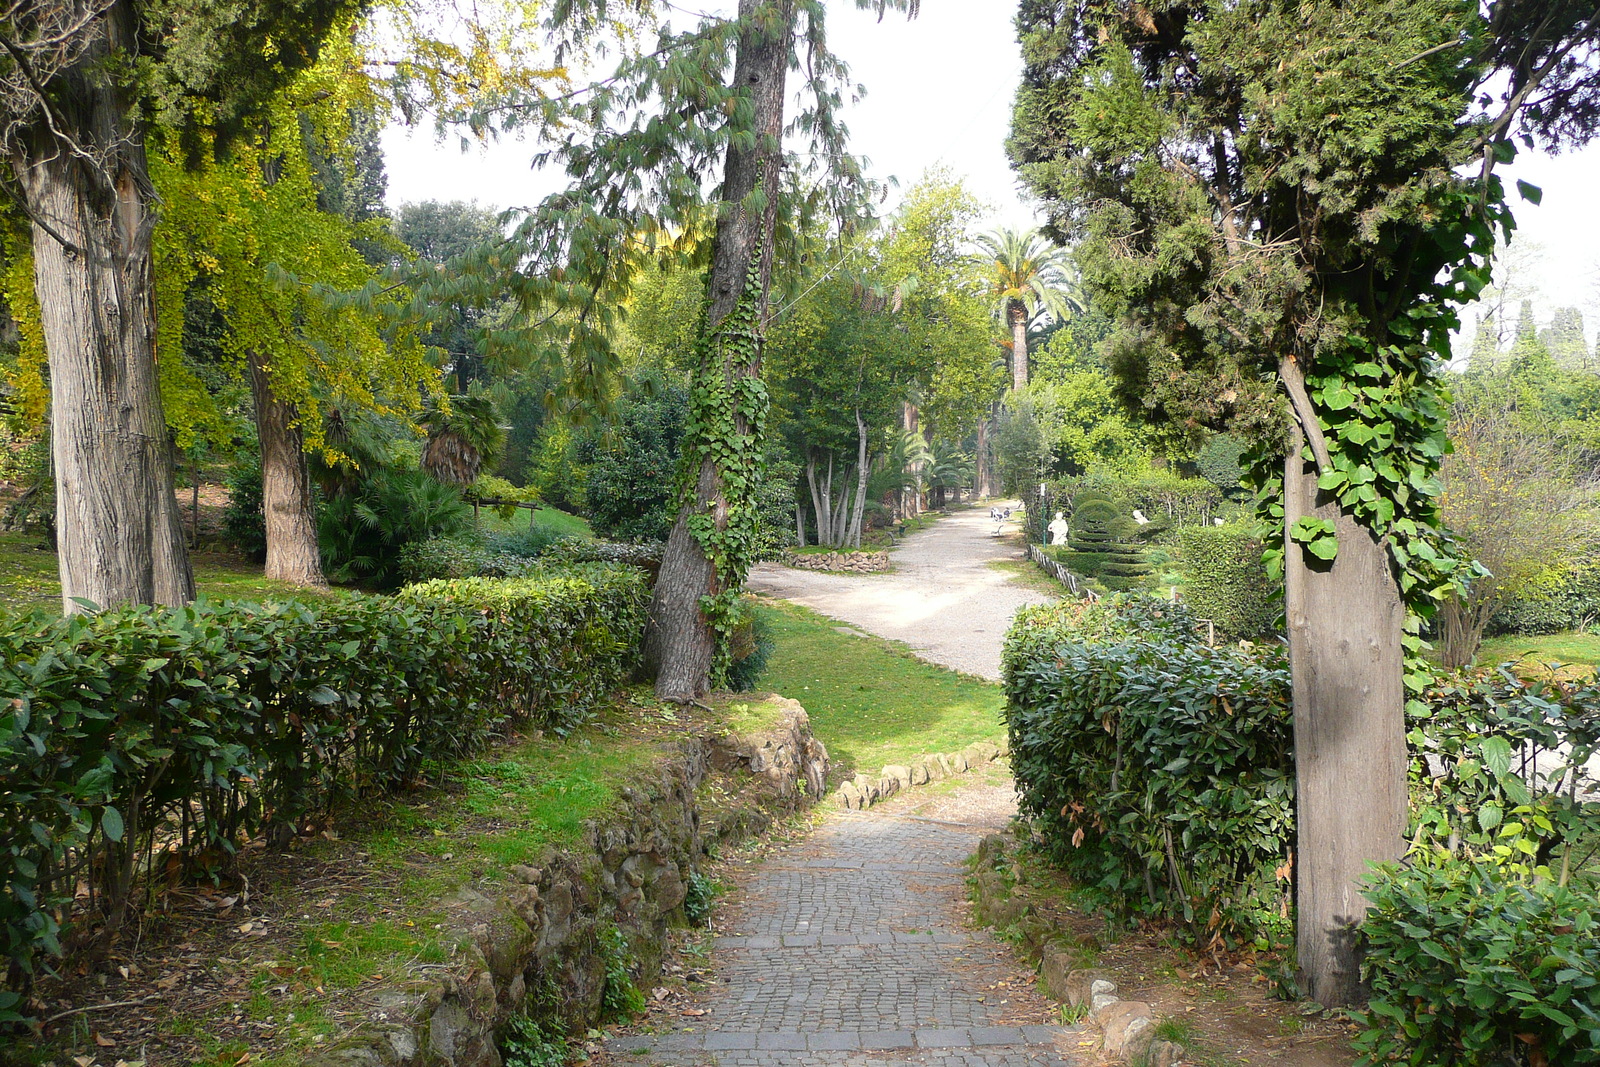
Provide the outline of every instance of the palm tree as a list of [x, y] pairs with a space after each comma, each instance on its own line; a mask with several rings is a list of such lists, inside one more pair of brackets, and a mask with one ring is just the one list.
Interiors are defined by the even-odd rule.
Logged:
[[497, 460], [505, 442], [505, 431], [500, 424], [495, 404], [490, 396], [475, 392], [450, 398], [448, 410], [432, 402], [417, 420], [429, 433], [421, 459], [423, 469], [440, 481], [465, 489], [475, 481], [481, 469]]
[[1037, 230], [1022, 231], [1002, 229], [977, 237], [988, 272], [989, 295], [995, 302], [995, 316], [1012, 334], [1014, 389], [1022, 389], [1028, 382], [1027, 330], [1030, 323], [1043, 314], [1062, 322], [1083, 307], [1075, 295], [1075, 277], [1067, 250], [1050, 244]]

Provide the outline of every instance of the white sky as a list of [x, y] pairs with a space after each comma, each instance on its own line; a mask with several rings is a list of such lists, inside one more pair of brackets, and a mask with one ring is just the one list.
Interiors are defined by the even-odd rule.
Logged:
[[[948, 164], [995, 213], [982, 227], [1035, 225], [1039, 215], [1021, 197], [1003, 148], [1021, 65], [1011, 20], [1012, 5], [991, 0], [923, 0], [919, 17], [908, 24], [902, 16], [876, 17], [839, 4], [830, 13], [831, 46], [850, 64], [854, 80], [866, 84], [868, 97], [847, 115], [855, 151], [870, 158], [874, 176], [898, 178], [902, 191], [933, 165]], [[1520, 239], [1538, 243], [1540, 253], [1527, 280], [1541, 292], [1536, 304], [1542, 321], [1558, 306], [1575, 305], [1584, 308], [1591, 338], [1600, 322], [1600, 204], [1595, 194], [1600, 171], [1599, 146], [1556, 158], [1527, 154], [1505, 172], [1508, 182], [1519, 177], [1543, 188], [1542, 206], [1516, 202]], [[531, 146], [511, 141], [462, 153], [454, 136], [442, 144], [430, 129], [389, 129], [384, 136], [391, 204], [429, 199], [470, 200], [495, 208], [531, 204], [558, 186], [554, 178], [530, 173]]]

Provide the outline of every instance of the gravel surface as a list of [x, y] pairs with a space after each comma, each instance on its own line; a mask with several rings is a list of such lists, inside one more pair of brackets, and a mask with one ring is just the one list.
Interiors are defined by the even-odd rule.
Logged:
[[[983, 507], [959, 511], [910, 537], [892, 553], [893, 573], [857, 576], [800, 571], [769, 563], [755, 567], [746, 586], [751, 592], [791, 600], [877, 635], [904, 643], [930, 662], [996, 681], [1000, 678], [1001, 646], [1012, 617], [1022, 605], [1048, 602], [1048, 597], [1014, 582], [1009, 575], [987, 565], [992, 560], [1019, 560], [1020, 552], [1014, 541], [995, 534], [996, 525]], [[1004, 533], [1016, 533], [1016, 520], [1004, 523]]]

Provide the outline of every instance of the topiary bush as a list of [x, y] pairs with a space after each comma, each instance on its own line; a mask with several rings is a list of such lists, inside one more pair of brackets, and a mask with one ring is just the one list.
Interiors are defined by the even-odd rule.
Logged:
[[1177, 541], [1181, 554], [1182, 596], [1196, 616], [1214, 622], [1219, 637], [1227, 640], [1264, 638], [1276, 634], [1281, 613], [1281, 582], [1270, 579], [1264, 565], [1262, 543], [1251, 528], [1242, 526], [1190, 526], [1177, 531]]
[[299, 603], [199, 603], [178, 609], [134, 607], [70, 616], [0, 613], [0, 918], [13, 993], [68, 943], [80, 883], [108, 925], [124, 914], [141, 863], [158, 841], [180, 865], [195, 856], [229, 854], [249, 837], [283, 845], [340, 798], [404, 787], [436, 761], [472, 751], [514, 722], [563, 733], [585, 720], [590, 708], [629, 675], [636, 663], [647, 597], [642, 577], [629, 568], [588, 565], [521, 581], [463, 580], [412, 587], [396, 598], [357, 597], [315, 606]]

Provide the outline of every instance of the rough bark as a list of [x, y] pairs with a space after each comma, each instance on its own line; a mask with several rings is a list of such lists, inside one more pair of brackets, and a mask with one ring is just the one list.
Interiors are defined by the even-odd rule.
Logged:
[[[763, 0], [740, 0], [738, 14], [744, 21], [735, 64], [734, 85], [749, 94], [755, 138], [729, 144], [720, 199], [722, 207], [713, 244], [705, 327], [712, 335], [740, 300], [752, 262], [759, 256], [760, 320], [765, 320], [772, 260], [771, 251], [780, 187], [785, 83], [795, 22], [793, 0], [778, 4], [779, 18], [759, 26], [754, 18]], [[652, 601], [645, 643], [645, 663], [656, 672], [656, 694], [664, 699], [691, 700], [708, 691], [717, 634], [701, 608], [701, 598], [723, 592], [721, 578], [686, 524], [691, 513], [709, 514], [720, 529], [728, 522], [728, 499], [722, 473], [710, 455], [701, 463], [692, 503], [680, 511], [668, 539]], [[697, 373], [756, 378], [762, 371], [759, 345], [744, 358], [717, 350]], [[765, 209], [759, 213], [744, 209], [743, 202], [759, 185], [766, 191]], [[735, 432], [751, 433], [741, 418]]]
[[1355, 929], [1368, 907], [1359, 887], [1374, 862], [1398, 859], [1403, 852], [1407, 800], [1402, 645], [1403, 607], [1385, 547], [1316, 488], [1317, 464], [1300, 458], [1305, 439], [1297, 425], [1285, 467], [1285, 531], [1304, 515], [1334, 520], [1339, 547], [1332, 566], [1311, 556], [1291, 540], [1286, 549], [1286, 610], [1292, 678], [1297, 800], [1297, 948], [1302, 987], [1311, 998], [1327, 1006], [1350, 1005], [1363, 999]]
[[73, 152], [41, 125], [18, 140], [10, 160], [31, 219], [35, 277], [50, 371], [52, 449], [57, 481], [57, 525], [63, 601], [66, 611], [80, 610], [79, 598], [103, 607], [126, 603], [180, 604], [194, 597], [194, 585], [175, 490], [172, 452], [161, 403], [154, 351], [155, 327], [150, 258], [154, 200], [142, 138], [123, 92], [94, 69], [114, 47], [134, 48], [134, 14], [129, 4], [119, 2], [96, 25], [97, 38], [74, 66], [57, 77], [69, 90], [53, 94], [54, 121], [85, 151]]
[[866, 425], [857, 407], [855, 414], [855, 419], [858, 431], [858, 452], [856, 497], [847, 540], [854, 548], [860, 548], [869, 475], [868, 458], [868, 437]]
[[1013, 389], [1020, 392], [1028, 385], [1029, 377], [1027, 338], [1027, 320], [1026, 309], [1019, 303], [1015, 303], [1009, 310], [1013, 339]]
[[294, 406], [281, 401], [273, 391], [269, 371], [259, 353], [249, 353], [248, 367], [260, 447], [266, 544], [265, 578], [303, 586], [326, 587], [326, 580], [322, 569], [309, 471], [303, 445], [303, 436]]

